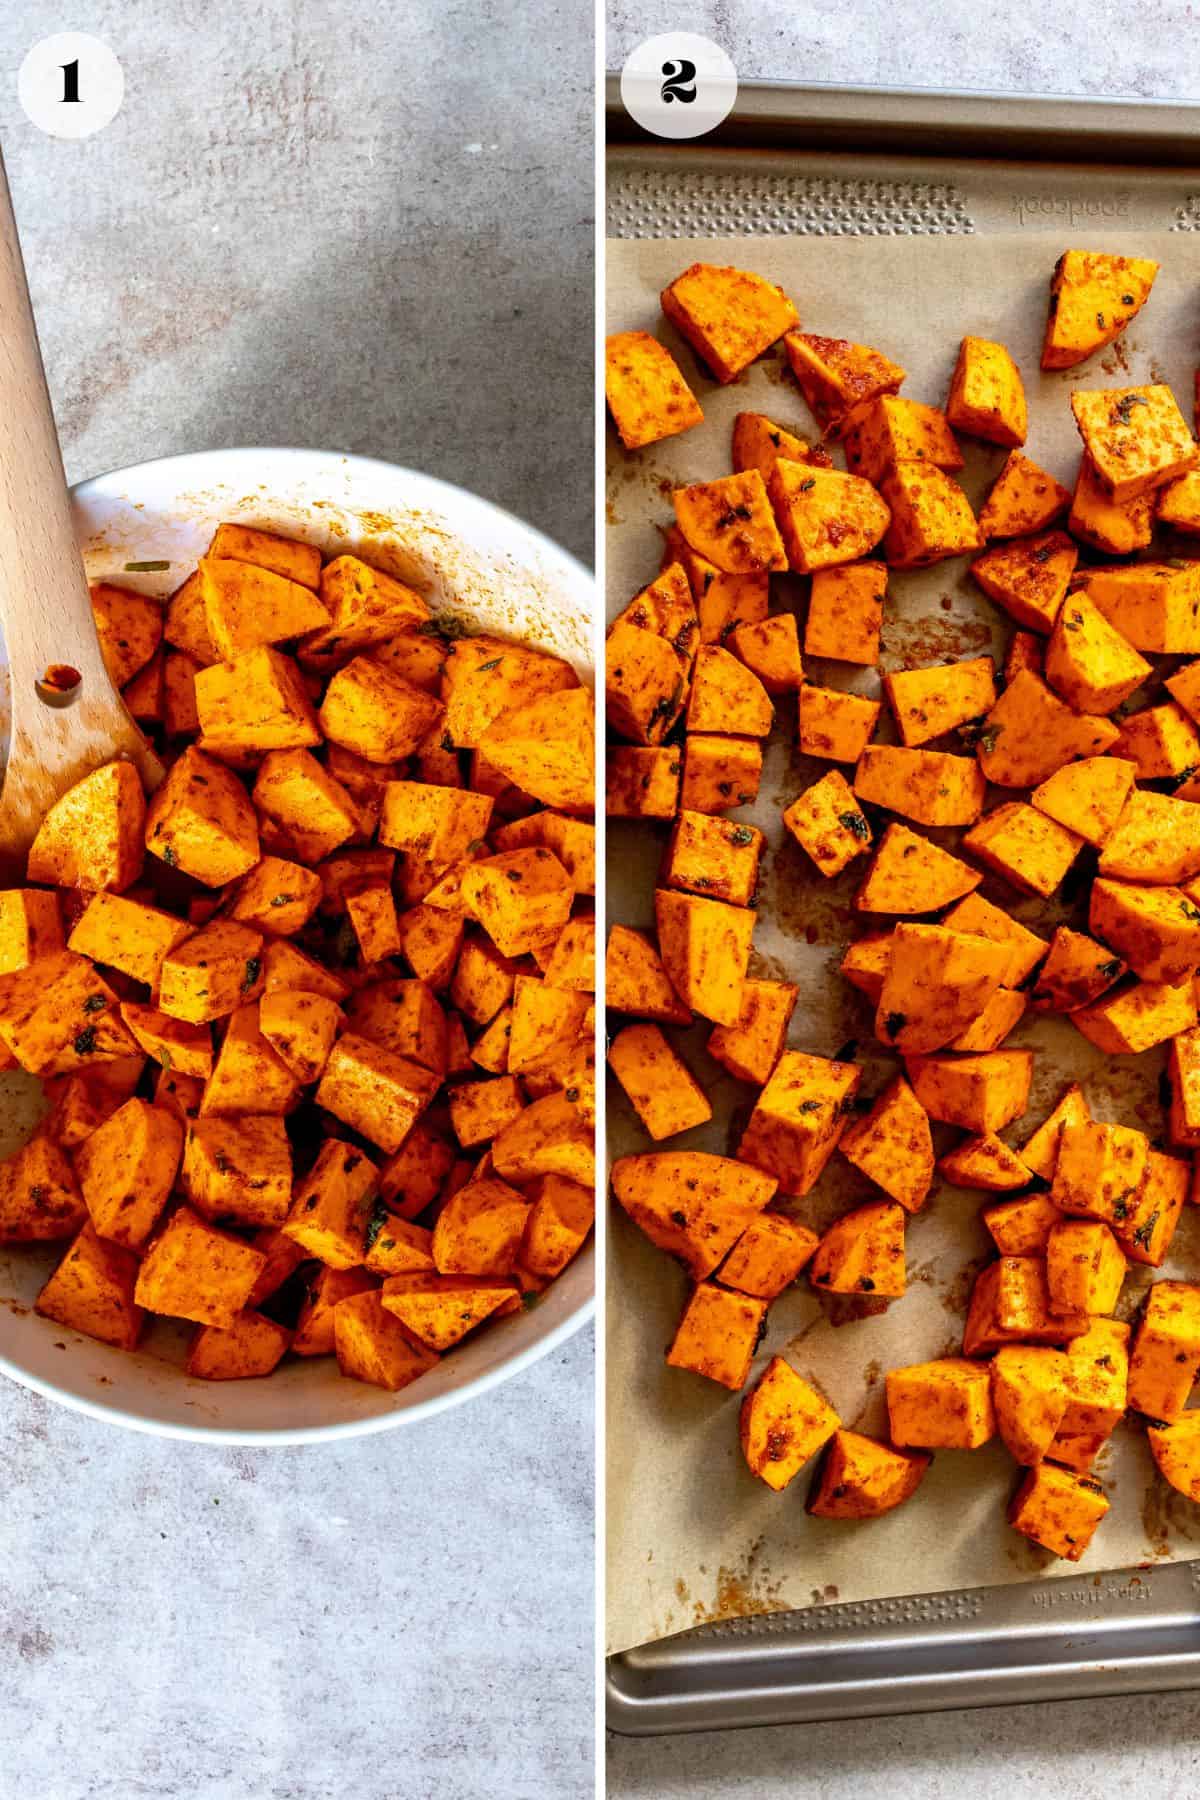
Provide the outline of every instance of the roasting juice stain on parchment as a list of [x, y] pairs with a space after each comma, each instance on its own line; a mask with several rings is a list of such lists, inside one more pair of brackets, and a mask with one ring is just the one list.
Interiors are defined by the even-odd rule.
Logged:
[[[921, 1490], [906, 1507], [858, 1529], [810, 1519], [802, 1511], [812, 1468], [781, 1496], [748, 1478], [737, 1443], [736, 1410], [717, 1394], [682, 1421], [666, 1407], [651, 1375], [676, 1324], [681, 1293], [660, 1255], [618, 1217], [610, 1235], [609, 1395], [623, 1397], [609, 1418], [610, 1624], [614, 1649], [681, 1627], [686, 1611], [676, 1579], [705, 1618], [812, 1605], [832, 1585], [844, 1603], [1080, 1573], [1012, 1533], [1005, 1512], [1019, 1473], [1001, 1448], [937, 1457]], [[730, 393], [712, 382], [660, 321], [658, 292], [689, 261], [704, 259], [755, 268], [793, 292], [807, 329], [881, 344], [910, 370], [904, 393], [941, 405], [969, 317], [1010, 345], [1025, 376], [1033, 424], [1027, 453], [1069, 487], [1075, 481], [1080, 447], [1068, 406], [1075, 375], [1091, 386], [1112, 384], [1097, 360], [1065, 377], [1038, 373], [1048, 273], [1060, 245], [977, 236], [958, 240], [737, 239], [736, 243], [622, 242], [610, 246], [611, 327], [653, 330], [674, 350], [707, 415], [696, 430], [641, 454], [633, 477], [614, 448], [610, 499], [622, 522], [609, 535], [610, 606], [622, 603], [657, 574], [672, 488], [727, 472], [733, 416], [758, 409], [811, 441], [817, 433], [779, 351], [757, 364]], [[909, 1292], [883, 1313], [834, 1326], [803, 1279], [774, 1302], [750, 1381], [779, 1353], [825, 1394], [847, 1424], [882, 1431], [883, 1375], [889, 1367], [960, 1352], [962, 1321], [974, 1276], [991, 1245], [978, 1216], [987, 1196], [941, 1184], [906, 1226]], [[874, 1041], [873, 1005], [837, 973], [844, 944], [882, 925], [853, 907], [862, 869], [825, 883], [783, 830], [780, 811], [830, 767], [797, 752], [795, 696], [779, 698], [757, 805], [733, 814], [767, 835], [752, 972], [799, 986], [788, 1046], [830, 1056], [856, 1038], [865, 1096], [877, 1093], [895, 1062]], [[964, 561], [891, 576], [879, 670], [804, 657], [810, 681], [880, 698], [880, 672], [987, 654], [1002, 657], [1011, 626], [974, 587]], [[1162, 1057], [1105, 1058], [1061, 1019], [1027, 1014], [1009, 1041], [1037, 1053], [1028, 1119], [1003, 1134], [1016, 1146], [1045, 1117], [1069, 1079], [1081, 1082], [1097, 1117], [1163, 1130], [1156, 1089]], [[1084, 1570], [1129, 1567], [1168, 1544], [1172, 1558], [1198, 1554], [1200, 1531], [1183, 1499], [1165, 1504], [1140, 1431], [1120, 1427], [1097, 1467], [1112, 1506], [1084, 1560]], [[1153, 349], [1177, 394], [1191, 399], [1195, 291], [1176, 239], [1165, 233], [1129, 247], [1160, 259]], [[812, 1194], [784, 1206], [814, 1230], [878, 1193], [836, 1155]], [[688, 1143], [728, 1153], [754, 1090], [711, 1080], [718, 1116]], [[1051, 909], [986, 879], [981, 891], [1048, 937], [1058, 917], [1079, 923], [1082, 892]], [[1163, 1276], [1194, 1280], [1200, 1272], [1200, 1209], [1187, 1209]], [[967, 444], [963, 486], [975, 505], [1003, 465], [1004, 452]], [[610, 872], [610, 916], [646, 922], [646, 895], [620, 865]], [[803, 641], [807, 583], [785, 577], [772, 584], [771, 611], [794, 611]], [[1129, 382], [1150, 377], [1150, 333], [1122, 344]], [[712, 1073], [698, 1029], [693, 1067], [704, 1083]], [[648, 1147], [632, 1134], [612, 1144], [614, 1155]], [[877, 739], [896, 741], [885, 706]], [[1131, 1296], [1151, 1275], [1141, 1270], [1127, 1282]]]

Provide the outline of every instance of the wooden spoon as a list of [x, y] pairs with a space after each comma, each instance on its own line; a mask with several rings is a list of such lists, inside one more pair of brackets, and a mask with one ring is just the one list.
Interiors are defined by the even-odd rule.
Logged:
[[96, 630], [38, 343], [6, 177], [0, 160], [0, 616], [11, 679], [11, 743], [0, 799], [0, 861], [22, 873], [25, 855], [47, 810], [65, 791], [94, 768], [121, 756], [134, 762], [148, 790], [162, 781], [163, 767], [127, 710], [105, 667]]

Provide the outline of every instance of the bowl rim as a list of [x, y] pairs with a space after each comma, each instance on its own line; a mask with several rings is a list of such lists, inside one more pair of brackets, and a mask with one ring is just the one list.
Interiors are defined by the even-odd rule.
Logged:
[[[114, 1402], [74, 1393], [21, 1367], [0, 1349], [0, 1371], [21, 1386], [76, 1413], [147, 1436], [228, 1446], [281, 1447], [335, 1442], [382, 1433], [429, 1418], [477, 1398], [519, 1374], [570, 1339], [596, 1316], [595, 1281], [591, 1293], [554, 1327], [521, 1350], [460, 1386], [435, 1396], [368, 1417], [312, 1426], [239, 1428], [151, 1418]], [[517, 529], [537, 547], [551, 565], [557, 563], [575, 579], [595, 587], [596, 574], [544, 532], [497, 503], [441, 478], [374, 456], [302, 446], [242, 445], [183, 452], [109, 469], [70, 485], [72, 503], [122, 478], [131, 482], [150, 471], [169, 471], [172, 465], [237, 462], [262, 457], [295, 462], [329, 462], [372, 470], [414, 483], [448, 509], [465, 506], [483, 517]]]

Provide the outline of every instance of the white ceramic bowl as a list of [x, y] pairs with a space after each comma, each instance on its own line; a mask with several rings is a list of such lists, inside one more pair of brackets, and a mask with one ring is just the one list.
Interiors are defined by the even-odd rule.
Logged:
[[[298, 536], [329, 550], [352, 549], [421, 590], [433, 605], [476, 627], [530, 640], [566, 658], [590, 681], [593, 583], [585, 569], [535, 530], [489, 503], [433, 478], [367, 458], [298, 449], [243, 448], [167, 458], [95, 478], [73, 490], [75, 517], [89, 575], [164, 595], [194, 566], [220, 520], [237, 520]], [[129, 1354], [72, 1333], [33, 1314], [32, 1301], [63, 1246], [0, 1248], [0, 1371], [79, 1411], [152, 1434], [242, 1443], [283, 1444], [363, 1434], [409, 1423], [482, 1392], [524, 1368], [578, 1330], [593, 1312], [594, 1258], [590, 1244], [532, 1308], [484, 1329], [399, 1395], [339, 1377], [333, 1358], [293, 1359], [268, 1379], [208, 1384], [185, 1377], [181, 1363], [190, 1327], [153, 1320], [137, 1353]], [[27, 1137], [41, 1104], [39, 1085], [20, 1075], [0, 1077], [0, 1154], [7, 1154]], [[127, 562], [170, 559], [169, 572], [128, 574]]]

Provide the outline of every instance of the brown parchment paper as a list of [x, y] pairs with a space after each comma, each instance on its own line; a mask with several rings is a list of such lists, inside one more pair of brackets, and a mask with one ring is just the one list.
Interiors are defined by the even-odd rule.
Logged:
[[[804, 1510], [809, 1472], [777, 1495], [747, 1473], [737, 1444], [740, 1397], [663, 1363], [686, 1293], [685, 1276], [612, 1205], [607, 1290], [607, 1475], [608, 1641], [614, 1652], [719, 1618], [1063, 1575], [1200, 1555], [1200, 1512], [1156, 1477], [1142, 1433], [1122, 1425], [1096, 1465], [1113, 1505], [1080, 1566], [1059, 1562], [1014, 1533], [1004, 1516], [1019, 1473], [1001, 1447], [939, 1455], [915, 1498], [883, 1519], [859, 1524], [809, 1519]], [[1190, 419], [1193, 371], [1200, 358], [1200, 253], [1186, 234], [1146, 233], [1081, 246], [1156, 257], [1163, 264], [1150, 301], [1121, 343], [1075, 370], [1043, 377], [1037, 369], [1050, 272], [1061, 245], [1044, 237], [741, 238], [728, 241], [609, 241], [608, 330], [648, 329], [670, 346], [705, 409], [705, 423], [685, 435], [630, 456], [610, 433], [607, 557], [610, 614], [656, 574], [673, 486], [728, 473], [730, 432], [738, 410], [759, 410], [812, 438], [818, 434], [779, 347], [728, 388], [716, 387], [658, 309], [659, 290], [694, 259], [733, 263], [780, 281], [798, 304], [804, 329], [876, 344], [907, 367], [906, 395], [943, 405], [961, 336], [969, 332], [1006, 342], [1022, 368], [1031, 410], [1027, 453], [1071, 487], [1081, 454], [1068, 403], [1071, 390], [1167, 380]], [[992, 1247], [978, 1215], [988, 1196], [940, 1185], [907, 1229], [909, 1292], [885, 1311], [870, 1313], [870, 1301], [817, 1300], [803, 1280], [773, 1304], [751, 1378], [778, 1352], [827, 1395], [846, 1424], [870, 1432], [886, 1428], [882, 1378], [888, 1367], [958, 1351], [970, 1283]], [[856, 1037], [867, 1096], [878, 1091], [893, 1063], [873, 1041], [870, 1005], [836, 974], [855, 919], [850, 903], [864, 865], [826, 883], [782, 829], [780, 810], [825, 768], [794, 751], [795, 702], [779, 701], [758, 803], [737, 813], [767, 833], [752, 972], [800, 984], [789, 1044], [829, 1056]], [[966, 558], [891, 578], [881, 661], [884, 670], [990, 652], [1001, 655], [1011, 626], [968, 581]], [[1029, 1114], [1004, 1134], [1017, 1146], [1047, 1113], [1067, 1079], [1081, 1080], [1095, 1115], [1162, 1133], [1158, 1083], [1164, 1053], [1107, 1060], [1064, 1020], [1027, 1017], [1008, 1041], [1038, 1051]], [[666, 832], [609, 823], [609, 920], [651, 925], [654, 876]], [[731, 1152], [753, 1104], [754, 1090], [729, 1079], [703, 1049], [708, 1028], [696, 1026], [678, 1044], [714, 1103], [714, 1121], [666, 1146]], [[813, 1195], [787, 1204], [815, 1228], [879, 1192], [836, 1154]], [[1163, 1275], [1200, 1277], [1200, 1213], [1187, 1207]], [[609, 1083], [610, 1153], [652, 1148], [619, 1089]], [[964, 486], [977, 508], [1006, 453], [965, 440]], [[878, 694], [879, 672], [806, 658], [806, 674], [816, 682]], [[990, 880], [981, 891], [1031, 922], [1053, 919], [1045, 902], [1021, 902]], [[804, 609], [805, 581], [779, 577], [771, 606]], [[1131, 1317], [1153, 1272], [1133, 1267], [1120, 1310]]]

